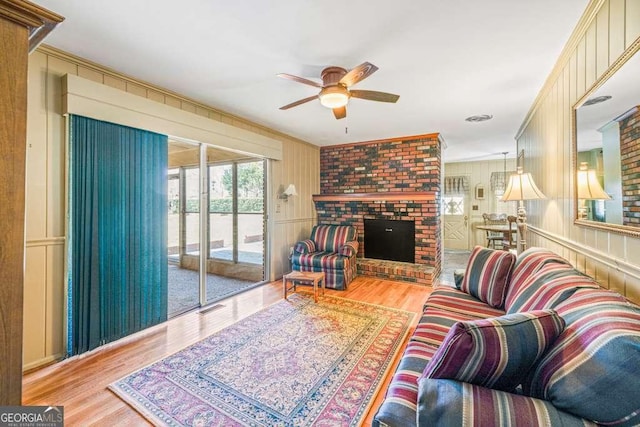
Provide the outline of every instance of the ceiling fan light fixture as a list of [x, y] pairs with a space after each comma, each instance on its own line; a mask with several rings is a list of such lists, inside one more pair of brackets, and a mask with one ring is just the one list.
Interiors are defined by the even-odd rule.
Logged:
[[323, 88], [319, 95], [320, 101], [323, 106], [330, 109], [339, 108], [344, 106], [348, 104], [349, 99], [349, 95], [346, 89], [339, 86], [330, 86], [330, 87]]

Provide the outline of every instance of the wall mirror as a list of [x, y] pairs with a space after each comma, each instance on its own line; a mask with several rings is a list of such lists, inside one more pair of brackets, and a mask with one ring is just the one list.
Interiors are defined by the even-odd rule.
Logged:
[[639, 43], [635, 43], [633, 48], [616, 64], [603, 77], [574, 107], [575, 120], [574, 137], [574, 194], [576, 210], [575, 223], [583, 226], [623, 233], [640, 237], [640, 86], [639, 82], [640, 70], [640, 55], [638, 51]]

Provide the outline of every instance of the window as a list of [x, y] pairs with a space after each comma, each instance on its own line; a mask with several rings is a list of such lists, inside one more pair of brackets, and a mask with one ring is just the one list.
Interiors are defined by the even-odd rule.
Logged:
[[443, 196], [442, 211], [442, 215], [464, 215], [465, 210], [464, 209], [464, 196]]
[[238, 261], [261, 265], [263, 261], [264, 229], [264, 161], [255, 161], [237, 164], [238, 186], [238, 234], [239, 238], [238, 247]]
[[234, 243], [233, 232], [234, 228], [233, 213], [233, 164], [220, 165], [209, 166], [209, 186], [210, 190], [209, 223], [209, 248], [210, 252], [209, 257], [227, 260], [233, 260], [233, 251]]
[[237, 162], [209, 166], [210, 208], [209, 216], [210, 258], [255, 264], [262, 264], [264, 251], [264, 160]]

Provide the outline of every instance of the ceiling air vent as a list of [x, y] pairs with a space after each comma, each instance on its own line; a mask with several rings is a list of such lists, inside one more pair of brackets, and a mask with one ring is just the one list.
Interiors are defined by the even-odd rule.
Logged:
[[482, 115], [477, 115], [471, 116], [466, 118], [465, 121], [472, 122], [481, 122], [486, 121], [492, 119], [493, 116], [491, 115], [484, 114]]

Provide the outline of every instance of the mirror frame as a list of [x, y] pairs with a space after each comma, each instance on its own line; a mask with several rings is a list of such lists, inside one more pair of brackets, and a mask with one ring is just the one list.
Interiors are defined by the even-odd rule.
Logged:
[[577, 180], [576, 178], [578, 169], [577, 164], [577, 109], [581, 107], [584, 102], [592, 96], [594, 92], [602, 86], [607, 81], [631, 58], [640, 51], [640, 38], [635, 40], [599, 79], [598, 78], [580, 99], [572, 106], [571, 117], [571, 160], [572, 186], [573, 214], [574, 224], [580, 226], [597, 230], [616, 233], [634, 237], [640, 237], [640, 227], [634, 227], [623, 225], [611, 224], [583, 219], [578, 218]]

